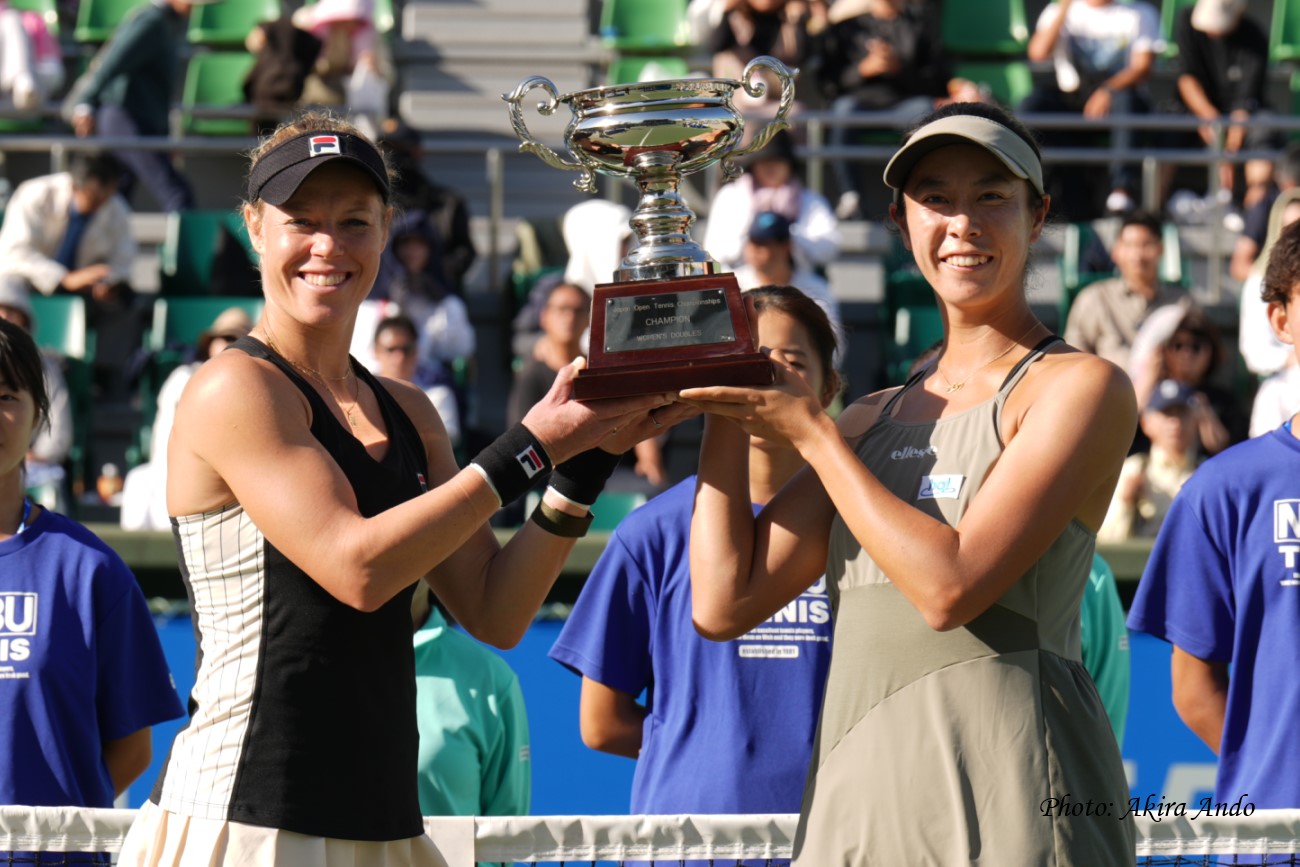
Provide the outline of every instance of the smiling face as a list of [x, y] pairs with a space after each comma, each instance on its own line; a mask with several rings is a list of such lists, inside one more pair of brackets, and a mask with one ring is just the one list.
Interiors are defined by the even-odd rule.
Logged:
[[1048, 198], [1036, 196], [1027, 182], [1017, 177], [985, 148], [971, 144], [952, 144], [932, 150], [918, 161], [904, 184], [902, 206], [891, 206], [891, 216], [899, 227], [905, 247], [912, 252], [920, 270], [943, 300], [955, 304], [994, 300], [1008, 292], [1022, 292], [1030, 245], [1040, 236], [1048, 209]]
[[372, 287], [387, 238], [389, 215], [373, 180], [357, 168], [335, 161], [323, 165], [306, 178], [291, 198], [281, 206], [260, 203], [246, 208], [246, 218], [254, 247], [261, 255], [264, 292], [268, 303], [284, 308], [302, 322], [319, 322], [342, 315], [351, 316]]

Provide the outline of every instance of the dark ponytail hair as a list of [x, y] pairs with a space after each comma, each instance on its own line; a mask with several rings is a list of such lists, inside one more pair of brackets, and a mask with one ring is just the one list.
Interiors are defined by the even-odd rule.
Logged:
[[824, 309], [801, 290], [789, 285], [766, 285], [745, 293], [752, 302], [756, 314], [771, 310], [786, 314], [801, 324], [808, 330], [824, 373], [825, 385], [832, 395], [838, 392], [841, 385], [838, 371], [834, 368], [834, 358], [839, 342], [836, 330]]

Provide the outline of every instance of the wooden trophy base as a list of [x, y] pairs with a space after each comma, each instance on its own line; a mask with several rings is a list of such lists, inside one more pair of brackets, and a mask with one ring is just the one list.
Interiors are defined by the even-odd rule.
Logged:
[[595, 287], [588, 364], [573, 380], [573, 397], [584, 400], [677, 391], [685, 388], [705, 386], [759, 386], [772, 383], [774, 376], [771, 361], [755, 348], [746, 310], [735, 276], [729, 273], [675, 279], [602, 284]]

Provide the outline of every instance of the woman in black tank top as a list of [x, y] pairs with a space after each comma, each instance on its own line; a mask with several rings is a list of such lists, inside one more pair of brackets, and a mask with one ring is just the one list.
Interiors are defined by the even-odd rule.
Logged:
[[[127, 839], [122, 864], [194, 863], [438, 863], [423, 832], [417, 797], [415, 688], [409, 607], [412, 586], [424, 579], [456, 619], [478, 638], [505, 648], [519, 641], [589, 519], [588, 509], [617, 455], [691, 411], [660, 395], [579, 404], [570, 399], [571, 365], [542, 402], [463, 470], [457, 466], [441, 421], [426, 396], [413, 386], [372, 376], [347, 354], [357, 313], [375, 278], [392, 216], [388, 165], [374, 145], [352, 126], [328, 114], [307, 114], [281, 127], [253, 151], [244, 216], [259, 262], [266, 307], [252, 334], [204, 365], [190, 382], [178, 407], [169, 449], [168, 507], [195, 620], [199, 654], [189, 722], [175, 740], [163, 775]], [[555, 470], [534, 520], [501, 547], [486, 522], [502, 506]]]
[[[769, 389], [699, 388], [681, 394], [708, 412], [691, 536], [694, 619], [702, 633], [721, 640], [739, 636], [785, 605], [825, 571], [837, 617], [831, 669], [796, 848], [797, 865], [912, 863], [1119, 864], [1134, 862], [1132, 824], [1118, 817], [1073, 819], [1039, 812], [1044, 797], [1093, 798], [1123, 808], [1128, 795], [1119, 752], [1079, 652], [1079, 602], [1100, 525], [1135, 427], [1136, 405], [1129, 379], [1112, 364], [1062, 345], [1033, 315], [1024, 288], [1030, 246], [1039, 238], [1049, 211], [1038, 147], [1019, 121], [994, 105], [958, 104], [932, 113], [909, 135], [884, 172], [895, 198], [890, 215], [932, 288], [945, 326], [945, 342], [936, 359], [900, 389], [859, 399], [834, 422], [788, 370]], [[791, 441], [810, 464], [754, 519], [748, 509], [742, 438], [747, 433]]]

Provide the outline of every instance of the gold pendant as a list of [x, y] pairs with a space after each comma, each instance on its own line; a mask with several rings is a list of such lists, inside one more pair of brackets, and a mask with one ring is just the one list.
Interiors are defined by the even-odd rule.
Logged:
[[354, 410], [347, 410], [347, 418], [350, 424], [354, 427], [356, 427], [358, 423], [354, 415]]
[[946, 390], [946, 393], [952, 393], [957, 391], [964, 387], [965, 383], [964, 381], [953, 384], [950, 384]]

